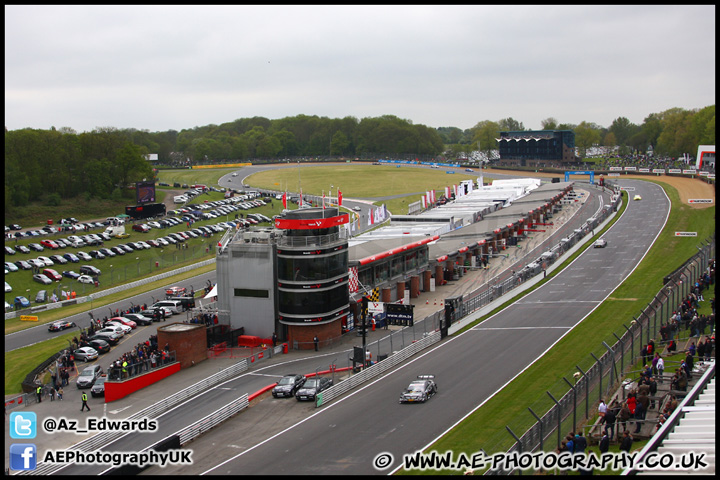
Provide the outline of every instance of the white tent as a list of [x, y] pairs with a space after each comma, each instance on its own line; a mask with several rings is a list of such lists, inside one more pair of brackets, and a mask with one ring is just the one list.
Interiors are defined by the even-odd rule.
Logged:
[[206, 299], [210, 299], [217, 296], [217, 285], [218, 284], [214, 285], [210, 292], [204, 297], [202, 298]]

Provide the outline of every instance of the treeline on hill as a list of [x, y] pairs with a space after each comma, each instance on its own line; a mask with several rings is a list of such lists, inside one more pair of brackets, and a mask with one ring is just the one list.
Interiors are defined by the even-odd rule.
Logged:
[[[500, 131], [527, 130], [522, 123], [510, 117], [496, 121], [485, 120], [466, 130], [453, 127], [432, 128], [390, 115], [361, 119], [350, 117], [336, 119], [315, 116], [299, 115], [273, 120], [262, 117], [244, 118], [219, 125], [211, 125], [178, 131], [151, 132], [134, 129], [101, 128], [79, 134], [69, 128], [44, 130], [30, 129], [6, 131], [5, 152], [5, 209], [26, 204], [42, 195], [47, 203], [82, 196], [86, 199], [120, 197], [129, 184], [153, 177], [152, 167], [143, 157], [148, 153], [158, 154], [159, 164], [181, 166], [198, 163], [267, 160], [301, 157], [366, 157], [374, 155], [393, 155], [444, 156], [452, 159], [467, 157], [473, 150], [479, 150], [491, 158], [490, 152], [496, 149]], [[620, 146], [620, 153], [646, 152], [650, 146], [657, 155], [679, 156], [683, 153], [695, 153], [699, 144], [715, 144], [715, 105], [701, 109], [689, 110], [675, 108], [649, 115], [640, 126], [620, 116], [607, 128], [585, 121], [578, 124], [563, 124], [550, 117], [541, 122], [541, 130], [573, 130], [581, 158], [591, 146]]]
[[[619, 147], [618, 154], [645, 153], [651, 148], [655, 155], [678, 157], [685, 153], [695, 154], [698, 145], [715, 144], [715, 105], [689, 110], [679, 108], [672, 108], [660, 113], [653, 113], [646, 117], [641, 125], [634, 124], [624, 117], [617, 117], [609, 127], [603, 127], [591, 122], [584, 121], [579, 124], [559, 123], [557, 119], [550, 117], [542, 121], [539, 130], [572, 130], [575, 134], [575, 144], [579, 151], [579, 157], [584, 158], [589, 147]], [[454, 127], [439, 127], [438, 132], [446, 145], [446, 155], [453, 157], [460, 156], [470, 150], [475, 149], [485, 153], [490, 159], [490, 152], [498, 148], [497, 139], [500, 131], [516, 131], [537, 130], [524, 127], [523, 123], [510, 117], [496, 121], [482, 121], [470, 129], [464, 130]]]

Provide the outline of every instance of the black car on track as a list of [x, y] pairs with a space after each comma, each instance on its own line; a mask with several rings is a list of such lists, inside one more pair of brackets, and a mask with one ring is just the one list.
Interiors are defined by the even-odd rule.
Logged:
[[434, 375], [419, 375], [416, 380], [412, 381], [406, 389], [401, 394], [399, 401], [401, 403], [423, 403], [436, 394], [438, 389], [434, 379]]

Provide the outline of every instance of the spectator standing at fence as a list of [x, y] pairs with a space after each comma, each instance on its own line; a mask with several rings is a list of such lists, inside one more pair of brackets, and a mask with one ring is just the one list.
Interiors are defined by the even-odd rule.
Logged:
[[571, 433], [566, 436], [566, 451], [570, 452], [572, 454], [576, 453], [575, 452], [575, 448], [574, 437], [571, 431]]
[[61, 401], [63, 400], [63, 394], [64, 392], [62, 387], [60, 387], [59, 389], [58, 387], [57, 394], [58, 400]]
[[604, 417], [605, 429], [606, 432], [610, 431], [611, 438], [615, 438], [615, 424], [618, 410], [614, 408], [608, 408], [607, 412]]
[[632, 436], [628, 430], [625, 430], [623, 434], [623, 438], [619, 449], [620, 451], [624, 451], [629, 453], [631, 450], [633, 441], [633, 437]]
[[587, 447], [587, 439], [582, 434], [582, 432], [577, 432], [574, 439], [575, 451], [577, 453], [581, 453], [581, 454], [585, 453], [585, 451]]
[[599, 443], [599, 450], [601, 454], [607, 453], [609, 451], [610, 441], [610, 436], [609, 438], [607, 429], [605, 429], [602, 437]]
[[688, 379], [692, 378], [692, 372], [694, 361], [693, 355], [689, 349], [686, 353], [685, 364], [685, 369], [687, 376]]
[[636, 428], [635, 432], [636, 434], [640, 433], [641, 428], [646, 416], [647, 409], [649, 406], [649, 400], [646, 394], [643, 393], [637, 397], [637, 402], [635, 414], [636, 424]]
[[598, 408], [598, 415], [602, 418], [600, 419], [604, 419], [608, 409], [603, 399], [600, 399], [600, 402]]
[[40, 403], [41, 403], [42, 399], [42, 392], [43, 388], [42, 385], [38, 385], [36, 389], [37, 402]]
[[658, 357], [657, 364], [656, 363], [658, 375], [658, 381], [663, 384], [663, 376], [665, 367], [663, 358], [658, 354], [657, 353]]
[[[627, 429], [627, 424], [632, 415], [632, 414], [628, 406], [627, 402], [625, 402], [619, 412], [618, 417], [619, 422], [618, 430], [622, 425], [623, 430]], [[618, 432], [619, 434], [619, 429]]]
[[657, 364], [659, 357], [659, 353], [656, 351], [654, 354], [651, 364], [652, 368], [652, 373], [653, 375], [657, 375], [658, 371], [657, 368]]
[[654, 378], [655, 377], [650, 377], [648, 380], [649, 394], [650, 404], [649, 409], [654, 409], [655, 407], [655, 397], [657, 393], [657, 383]]

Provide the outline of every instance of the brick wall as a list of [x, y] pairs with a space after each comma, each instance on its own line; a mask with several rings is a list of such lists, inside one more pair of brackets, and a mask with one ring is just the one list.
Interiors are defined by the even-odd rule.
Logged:
[[308, 326], [300, 325], [296, 326], [292, 325], [288, 326], [288, 339], [291, 349], [294, 342], [298, 342], [298, 349], [314, 349], [313, 337], [317, 335], [320, 349], [322, 349], [324, 344], [329, 340], [339, 337], [342, 333], [341, 320], [337, 320], [326, 324]]
[[175, 324], [171, 324], [158, 328], [158, 345], [160, 349], [164, 348], [165, 344], [169, 344], [170, 351], [176, 351], [177, 361], [180, 361], [181, 368], [186, 368], [207, 359], [207, 346], [206, 329], [204, 325]]

